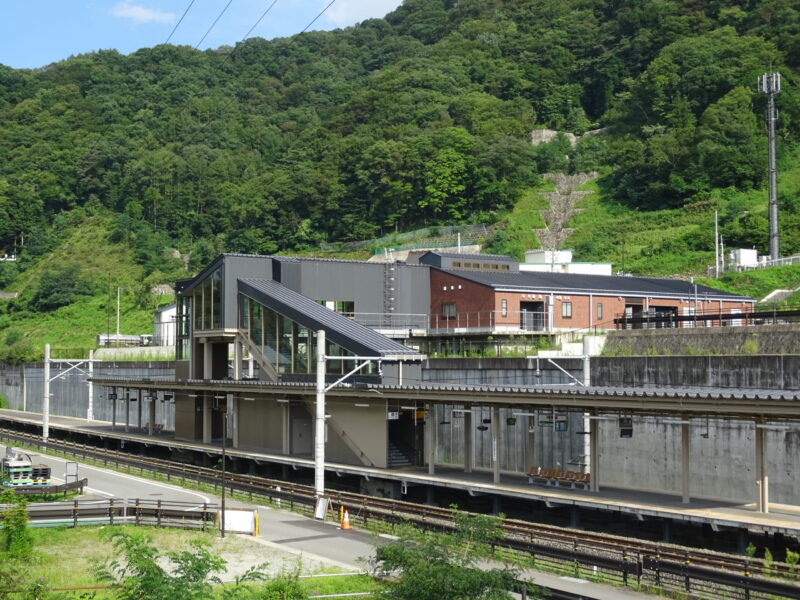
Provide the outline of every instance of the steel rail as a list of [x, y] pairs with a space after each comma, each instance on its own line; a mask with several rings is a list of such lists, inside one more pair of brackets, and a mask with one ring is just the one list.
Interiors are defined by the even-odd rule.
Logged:
[[[740, 574], [767, 573], [790, 578], [797, 576], [797, 571], [788, 564], [775, 562], [767, 564], [764, 560], [637, 539], [572, 529], [505, 518], [503, 525], [506, 540], [516, 542], [560, 544], [574, 549], [585, 548], [598, 554], [623, 553], [628, 557], [644, 557], [727, 570]], [[408, 521], [430, 528], [451, 529], [453, 525], [452, 509], [417, 504], [393, 499], [377, 498], [351, 492], [329, 490], [328, 495], [334, 503], [348, 509], [354, 517], [379, 518], [397, 522]], [[110, 462], [153, 471], [172, 476], [213, 485], [219, 485], [219, 470], [163, 459], [138, 457], [130, 454], [50, 438], [46, 445], [55, 449], [67, 448], [77, 455], [92, 458], [106, 463]], [[226, 476], [226, 488], [243, 492], [310, 506], [315, 504], [315, 494], [312, 486], [249, 475], [228, 472]], [[41, 446], [41, 439], [35, 435], [0, 429], [0, 433]]]

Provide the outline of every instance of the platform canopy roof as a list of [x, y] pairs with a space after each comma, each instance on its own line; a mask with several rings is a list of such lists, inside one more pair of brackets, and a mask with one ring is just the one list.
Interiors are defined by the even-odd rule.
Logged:
[[238, 290], [267, 307], [312, 331], [324, 329], [329, 340], [359, 356], [383, 357], [387, 360], [424, 360], [426, 356], [314, 301], [272, 280], [254, 279], [238, 279]]

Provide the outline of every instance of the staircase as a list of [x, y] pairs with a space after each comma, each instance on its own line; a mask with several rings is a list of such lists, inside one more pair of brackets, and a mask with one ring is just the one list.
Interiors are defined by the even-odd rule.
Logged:
[[387, 464], [388, 468], [398, 468], [412, 466], [413, 464], [402, 450], [393, 442], [389, 440], [388, 449], [388, 459]]

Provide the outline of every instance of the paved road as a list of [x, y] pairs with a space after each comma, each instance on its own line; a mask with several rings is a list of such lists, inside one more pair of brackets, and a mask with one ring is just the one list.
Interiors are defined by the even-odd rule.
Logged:
[[[192, 503], [213, 503], [217, 500], [207, 495], [172, 485], [155, 482], [139, 477], [80, 463], [78, 467], [78, 478], [87, 478], [89, 482], [89, 487], [85, 489], [85, 493], [82, 499], [102, 499], [107, 498], [146, 499]], [[59, 457], [55, 457], [28, 451], [21, 451], [30, 456], [34, 463], [47, 464], [51, 469], [51, 477], [54, 483], [59, 484], [64, 482], [65, 478], [67, 460]]]
[[[337, 524], [317, 521], [282, 509], [229, 501], [228, 506], [255, 508], [259, 511], [260, 527], [259, 543], [314, 560], [335, 565], [345, 570], [360, 571], [367, 569], [367, 561], [373, 557], [377, 545], [390, 541], [389, 537], [376, 537], [366, 532], [355, 530], [342, 531]], [[138, 477], [80, 463], [78, 476], [89, 478], [89, 487], [85, 489], [84, 499], [96, 499], [112, 497], [132, 499], [137, 498], [180, 502], [219, 503], [218, 497], [188, 490], [172, 485], [154, 482]], [[585, 595], [585, 599], [608, 600], [634, 600], [652, 599], [653, 596], [569, 577], [563, 577], [535, 571], [525, 571], [525, 577], [539, 585]], [[53, 480], [59, 483], [63, 481], [67, 460], [60, 458], [27, 452], [35, 462], [47, 464], [51, 467]]]

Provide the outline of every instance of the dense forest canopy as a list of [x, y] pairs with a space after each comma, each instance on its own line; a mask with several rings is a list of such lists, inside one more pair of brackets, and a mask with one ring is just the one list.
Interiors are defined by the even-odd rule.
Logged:
[[[783, 73], [779, 130], [782, 147], [793, 143], [800, 128], [800, 5], [790, 0], [407, 0], [393, 13], [341, 31], [308, 33], [289, 39], [251, 39], [234, 47], [208, 51], [164, 45], [123, 56], [112, 50], [74, 57], [38, 70], [0, 69], [0, 247], [9, 252], [24, 240], [28, 253], [46, 252], [55, 214], [76, 210], [118, 213], [114, 237], [129, 241], [150, 271], [161, 268], [159, 250], [171, 246], [205, 257], [218, 250], [264, 253], [311, 247], [322, 241], [362, 239], [383, 231], [428, 223], [493, 221], [547, 170], [603, 170], [603, 191], [623, 203], [644, 210], [698, 203], [713, 188], [749, 189], [763, 184], [766, 168], [762, 96], [754, 89], [757, 76], [770, 68]], [[577, 133], [604, 127], [603, 135], [585, 136], [576, 147], [530, 145], [530, 129], [544, 127]]]

